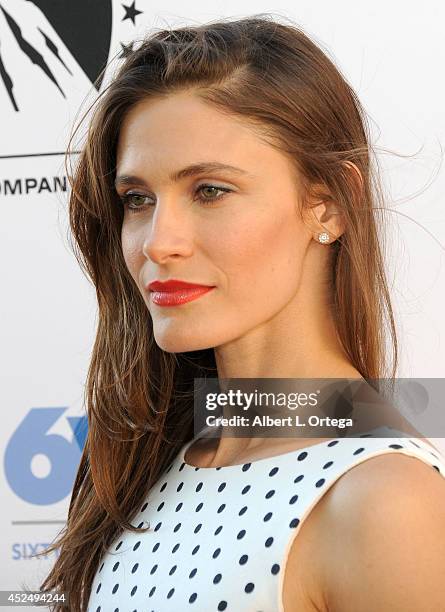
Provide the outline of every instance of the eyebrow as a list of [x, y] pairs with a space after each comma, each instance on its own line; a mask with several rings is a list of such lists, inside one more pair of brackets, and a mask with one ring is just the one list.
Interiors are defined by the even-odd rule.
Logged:
[[[176, 182], [183, 178], [200, 174], [209, 173], [215, 171], [224, 171], [239, 175], [243, 175], [254, 178], [251, 174], [240, 168], [218, 162], [205, 162], [192, 164], [178, 171], [173, 172], [169, 176], [170, 181]], [[115, 187], [124, 184], [136, 184], [146, 186], [146, 182], [140, 177], [132, 175], [118, 175], [115, 180]]]

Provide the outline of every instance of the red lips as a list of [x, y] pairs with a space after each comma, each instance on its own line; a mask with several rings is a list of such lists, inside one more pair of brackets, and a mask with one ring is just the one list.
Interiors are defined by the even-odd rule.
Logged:
[[199, 284], [191, 283], [175, 279], [171, 279], [166, 281], [154, 281], [148, 284], [148, 289], [151, 291], [172, 292], [177, 291], [183, 289], [191, 289], [208, 287], [209, 286]]
[[147, 288], [150, 292], [151, 300], [156, 304], [160, 306], [177, 306], [194, 300], [209, 292], [215, 287], [186, 282], [174, 279], [163, 282], [159, 281], [150, 282]]

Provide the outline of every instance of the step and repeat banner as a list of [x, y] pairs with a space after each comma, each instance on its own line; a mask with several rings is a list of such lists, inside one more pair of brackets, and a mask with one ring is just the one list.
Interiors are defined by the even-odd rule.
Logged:
[[[444, 280], [444, 173], [440, 165], [445, 136], [442, 72], [445, 58], [441, 28], [445, 15], [440, 2], [426, 2], [417, 6], [379, 1], [358, 6], [346, 2], [330, 3], [317, 0], [271, 4], [263, 1], [226, 2], [222, 13], [218, 1], [186, 3], [168, 0], [163, 2], [94, 0], [0, 0], [0, 120], [1, 404], [0, 446], [2, 455], [0, 564], [2, 569], [0, 590], [19, 589], [23, 580], [36, 589], [54, 561], [54, 553], [37, 561], [29, 556], [44, 549], [64, 526], [69, 499], [87, 430], [83, 393], [96, 324], [95, 291], [80, 269], [69, 244], [67, 214], [69, 187], [63, 157], [73, 125], [101, 90], [133, 41], [154, 28], [201, 23], [218, 18], [269, 12], [291, 18], [330, 53], [356, 91], [372, 119], [376, 145], [414, 156], [409, 159], [382, 154], [383, 179], [388, 187], [392, 239], [388, 270], [401, 341], [401, 364], [398, 376], [444, 377], [445, 340], [443, 316]], [[445, 451], [444, 439], [438, 438], [431, 441]], [[95, 81], [105, 66], [109, 66], [101, 81]]]

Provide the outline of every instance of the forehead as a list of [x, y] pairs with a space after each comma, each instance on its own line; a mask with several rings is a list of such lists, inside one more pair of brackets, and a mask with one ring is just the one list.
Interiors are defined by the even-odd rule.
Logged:
[[118, 139], [126, 143], [133, 142], [143, 142], [154, 145], [167, 141], [191, 140], [190, 136], [212, 138], [226, 142], [237, 133], [241, 136], [247, 136], [249, 131], [247, 125], [243, 126], [241, 120], [220, 111], [201, 100], [195, 95], [183, 92], [141, 101], [131, 108], [124, 118]]
[[241, 118], [220, 111], [191, 93], [184, 92], [139, 102], [125, 115], [119, 134], [117, 150], [117, 165], [120, 172], [137, 172], [148, 163], [153, 167], [172, 169], [197, 160], [216, 159], [222, 163], [234, 164], [243, 162], [244, 166], [248, 165], [250, 169], [258, 168], [258, 163], [266, 169], [270, 163], [286, 163], [285, 158], [275, 148], [264, 142], [249, 124]]

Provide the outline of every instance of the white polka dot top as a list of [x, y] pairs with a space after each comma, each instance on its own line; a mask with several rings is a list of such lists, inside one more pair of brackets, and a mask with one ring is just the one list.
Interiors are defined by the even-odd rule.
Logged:
[[292, 542], [313, 507], [342, 474], [362, 462], [383, 453], [402, 453], [419, 459], [429, 464], [445, 477], [445, 457], [420, 438], [375, 437], [382, 434], [380, 428], [356, 438], [338, 438], [279, 455], [242, 464], [211, 468], [199, 468], [183, 462], [186, 450], [197, 438], [185, 444], [175, 459], [151, 490], [132, 524], [136, 527], [151, 527], [150, 531], [139, 534], [126, 531], [117, 538], [103, 558], [93, 581], [87, 612], [284, 612], [282, 594], [285, 562]]

